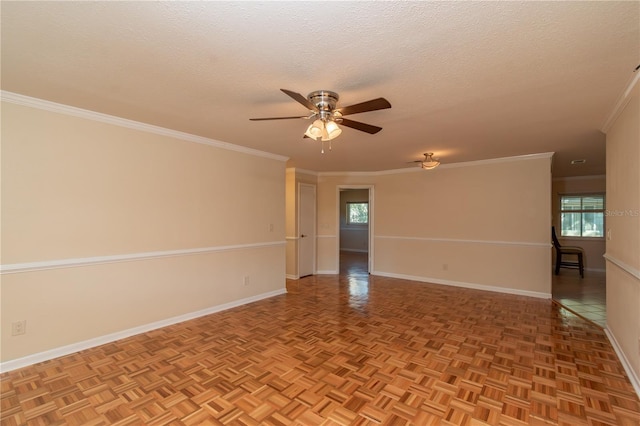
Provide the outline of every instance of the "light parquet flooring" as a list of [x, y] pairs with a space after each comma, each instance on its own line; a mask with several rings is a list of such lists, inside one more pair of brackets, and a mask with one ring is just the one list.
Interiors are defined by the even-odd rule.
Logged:
[[562, 308], [551, 301], [379, 277], [346, 271], [338, 276], [313, 276], [287, 283], [287, 294], [175, 325], [1, 375], [1, 425], [453, 425], [640, 425], [640, 403], [602, 329]]

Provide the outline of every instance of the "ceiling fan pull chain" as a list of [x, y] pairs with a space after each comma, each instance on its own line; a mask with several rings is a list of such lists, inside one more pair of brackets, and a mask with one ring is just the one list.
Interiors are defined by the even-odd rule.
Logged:
[[321, 141], [321, 154], [324, 154], [324, 141]]

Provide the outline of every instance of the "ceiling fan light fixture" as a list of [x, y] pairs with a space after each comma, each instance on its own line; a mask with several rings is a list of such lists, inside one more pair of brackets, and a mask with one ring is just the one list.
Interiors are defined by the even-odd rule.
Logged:
[[434, 169], [440, 165], [440, 162], [432, 158], [434, 154], [432, 153], [424, 153], [425, 157], [425, 160], [421, 162], [421, 166], [423, 169], [430, 170]]
[[342, 133], [342, 129], [333, 121], [327, 121], [325, 125], [325, 127], [327, 134], [327, 140], [331, 140], [337, 137]]
[[325, 132], [325, 125], [323, 121], [319, 119], [317, 119], [308, 127], [305, 133], [306, 136], [315, 140], [322, 138]]

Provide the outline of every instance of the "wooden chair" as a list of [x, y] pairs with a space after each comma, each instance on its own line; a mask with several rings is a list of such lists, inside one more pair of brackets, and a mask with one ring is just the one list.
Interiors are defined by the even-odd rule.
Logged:
[[[573, 246], [562, 246], [557, 239], [555, 231], [555, 227], [552, 227], [552, 234], [553, 244], [556, 251], [556, 255], [555, 274], [558, 275], [561, 268], [578, 269], [581, 277], [584, 278], [584, 252], [581, 247]], [[577, 256], [577, 260], [567, 260], [566, 256]], [[565, 260], [562, 259], [565, 255]]]

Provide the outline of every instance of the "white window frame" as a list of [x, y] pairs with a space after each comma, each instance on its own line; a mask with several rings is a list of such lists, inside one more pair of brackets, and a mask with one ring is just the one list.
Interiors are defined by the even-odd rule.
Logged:
[[[568, 193], [564, 194], [559, 194], [559, 220], [558, 227], [560, 231], [558, 235], [559, 238], [582, 239], [603, 239], [606, 232], [605, 220], [606, 214], [606, 198], [604, 193]], [[562, 202], [564, 197], [569, 198], [581, 198], [581, 206], [582, 204], [582, 199], [589, 197], [601, 197], [603, 202], [603, 208], [597, 210], [591, 209], [569, 210], [563, 210], [563, 204]], [[582, 222], [584, 218], [582, 215], [586, 213], [601, 213], [603, 218], [603, 227], [601, 236], [595, 236], [583, 235], [583, 226]], [[581, 218], [580, 235], [563, 235], [562, 218], [563, 213], [579, 213]]]

